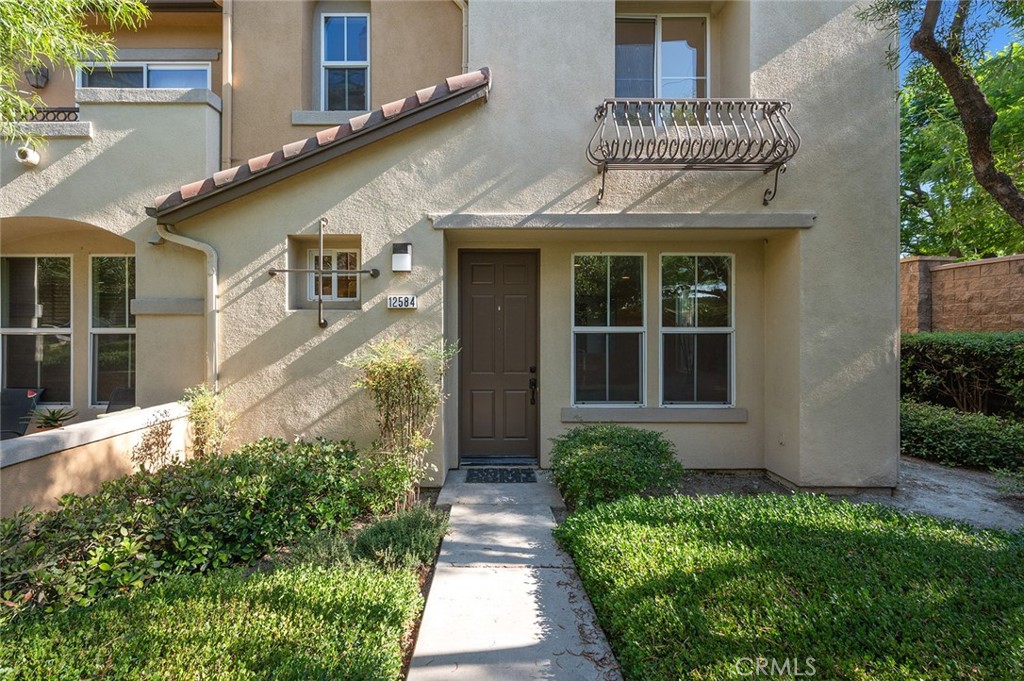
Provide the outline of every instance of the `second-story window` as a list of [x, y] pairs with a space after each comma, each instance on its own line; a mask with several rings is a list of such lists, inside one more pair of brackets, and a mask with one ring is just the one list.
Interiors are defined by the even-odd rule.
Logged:
[[615, 96], [622, 98], [649, 98], [653, 97], [671, 99], [699, 98], [708, 97], [708, 33], [706, 16], [667, 16], [621, 17], [616, 18], [615, 53]]
[[171, 88], [194, 89], [207, 89], [211, 88], [210, 63], [184, 63], [162, 62], [147, 63], [135, 62], [118, 62], [114, 63], [89, 63], [79, 72], [79, 86], [94, 88], [139, 88], [160, 89]]
[[322, 20], [322, 47], [321, 54], [322, 88], [322, 109], [332, 111], [366, 111], [369, 107], [369, 14], [324, 14]]

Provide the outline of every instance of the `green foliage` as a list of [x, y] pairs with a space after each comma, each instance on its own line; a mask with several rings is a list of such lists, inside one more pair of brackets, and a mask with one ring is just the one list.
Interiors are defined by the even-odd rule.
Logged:
[[736, 679], [738, 658], [796, 659], [807, 673], [806, 658], [814, 658], [815, 677], [832, 681], [898, 681], [1013, 678], [1024, 662], [1020, 636], [1024, 628], [1024, 536], [988, 531], [868, 504], [835, 503], [823, 496], [797, 495], [631, 498], [571, 515], [555, 534], [573, 558], [600, 622], [628, 680], [696, 679], [711, 681]]
[[963, 411], [1024, 415], [1024, 332], [998, 333], [972, 332], [938, 332], [903, 335], [901, 342], [901, 385], [903, 398], [955, 407]]
[[[88, 61], [116, 61], [116, 51], [109, 31], [122, 28], [137, 29], [150, 17], [144, 0], [18, 0], [14, 2], [0, 2], [0, 139], [33, 140], [20, 123], [30, 118], [43, 103], [36, 91], [20, 91], [17, 86], [25, 70], [41, 67], [73, 70]], [[89, 23], [89, 15], [95, 15], [108, 25], [108, 31]]]
[[576, 427], [562, 435], [552, 439], [552, 477], [570, 508], [582, 508], [617, 499], [628, 495], [654, 492], [668, 488], [680, 481], [684, 473], [683, 465], [675, 459], [674, 448], [662, 433], [618, 425], [589, 425]]
[[1024, 498], [1024, 465], [1018, 470], [1001, 469], [997, 469], [993, 471], [997, 479], [997, 487], [1002, 495], [1008, 496]]
[[43, 408], [33, 410], [29, 418], [35, 419], [37, 429], [43, 429], [60, 428], [68, 421], [74, 419], [78, 414], [77, 410], [70, 408]]
[[[931, 65], [919, 65], [908, 72], [900, 99], [901, 111], [901, 249], [904, 253], [926, 255], [961, 255], [967, 258], [1024, 252], [1024, 231], [976, 181], [968, 158], [966, 138], [960, 116], [942, 80]], [[1019, 187], [1024, 185], [1024, 157], [1020, 153], [1024, 140], [1024, 57], [1024, 45], [1011, 43], [1005, 50], [981, 59], [974, 67], [975, 78], [999, 117], [992, 131], [991, 143], [998, 168], [1009, 175]]]
[[91, 608], [80, 608], [50, 615], [21, 618], [5, 627], [0, 653], [0, 666], [13, 670], [5, 678], [29, 680], [114, 679], [351, 679], [391, 681], [401, 676], [402, 647], [423, 604], [414, 571], [385, 571], [369, 566], [324, 567], [306, 564], [284, 567], [265, 574], [237, 568], [208, 575], [177, 576], [125, 598], [105, 599]]
[[98, 494], [85, 497], [66, 495], [57, 511], [33, 515], [27, 512], [0, 521], [0, 594], [9, 614], [32, 608], [59, 610], [74, 604], [87, 605], [108, 594], [131, 591], [175, 573], [202, 572], [238, 564], [254, 564], [287, 541], [323, 526], [347, 526], [360, 509], [352, 501], [358, 498], [358, 455], [350, 443], [325, 441], [288, 443], [266, 438], [225, 456], [194, 460], [186, 464], [167, 466], [153, 473], [143, 472], [105, 483]]
[[935, 461], [948, 465], [960, 465], [993, 469], [999, 468], [1016, 469], [1024, 468], [1024, 424], [982, 414], [965, 412], [935, 405], [903, 401], [900, 408], [901, 454]]
[[354, 533], [347, 532], [341, 527], [326, 528], [300, 540], [287, 557], [288, 563], [311, 563], [323, 565], [350, 565], [360, 563], [372, 564], [387, 569], [411, 569], [433, 564], [440, 543], [447, 529], [447, 514], [432, 510], [422, 505], [415, 505], [388, 518], [378, 520]]
[[375, 404], [380, 437], [374, 443], [367, 457], [371, 487], [376, 493], [368, 504], [376, 514], [396, 509], [394, 499], [406, 499], [399, 506], [408, 505], [415, 496], [420, 479], [428, 472], [424, 461], [432, 445], [431, 437], [439, 407], [443, 399], [442, 378], [457, 349], [440, 342], [424, 348], [416, 348], [406, 338], [389, 338], [365, 346], [361, 354], [348, 361], [346, 365], [358, 369], [361, 375], [354, 385], [367, 391]]
[[193, 453], [197, 456], [207, 456], [220, 454], [230, 429], [234, 416], [225, 409], [223, 393], [218, 394], [207, 385], [199, 385], [185, 390], [181, 403], [188, 408], [188, 419], [191, 429]]

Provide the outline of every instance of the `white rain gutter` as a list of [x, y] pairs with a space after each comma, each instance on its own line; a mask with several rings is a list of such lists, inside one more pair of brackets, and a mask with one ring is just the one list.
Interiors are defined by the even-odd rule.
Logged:
[[215, 249], [209, 244], [172, 232], [167, 225], [157, 224], [157, 233], [165, 240], [202, 252], [206, 259], [206, 293], [205, 297], [206, 319], [206, 382], [213, 387], [215, 392], [219, 391], [218, 333], [219, 329], [218, 318], [219, 312], [218, 271], [219, 270], [218, 255]]
[[454, 4], [459, 7], [462, 13], [463, 22], [462, 31], [462, 73], [469, 73], [469, 19], [468, 8], [466, 0], [453, 0]]
[[221, 68], [222, 72], [221, 99], [222, 104], [221, 119], [221, 150], [220, 169], [231, 168], [232, 150], [233, 86], [233, 0], [222, 0], [222, 59]]

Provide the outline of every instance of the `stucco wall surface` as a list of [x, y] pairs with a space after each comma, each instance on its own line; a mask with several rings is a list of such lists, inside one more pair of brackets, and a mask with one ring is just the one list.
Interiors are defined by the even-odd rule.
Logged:
[[0, 479], [0, 516], [7, 517], [16, 513], [26, 506], [31, 506], [37, 511], [55, 509], [60, 497], [69, 493], [84, 495], [97, 491], [103, 482], [134, 472], [137, 468], [132, 456], [133, 448], [143, 449], [145, 442], [150, 444], [149, 450], [160, 458], [155, 462], [161, 464], [184, 460], [189, 451], [185, 411], [179, 404], [167, 404], [150, 409], [125, 412], [110, 416], [100, 421], [81, 423], [5, 441]]
[[[667, 427], [692, 466], [766, 467], [798, 485], [885, 486], [895, 485], [898, 447], [897, 274], [897, 158], [894, 77], [883, 65], [884, 37], [857, 21], [853, 2], [760, 2], [719, 12], [751, 43], [730, 56], [729, 79], [743, 95], [739, 64], [749, 62], [749, 95], [793, 101], [792, 119], [804, 140], [770, 207], [762, 209], [761, 196], [771, 180], [757, 173], [610, 172], [604, 204], [594, 205], [599, 179], [584, 157], [596, 105], [613, 92], [614, 3], [609, 0], [528, 2], [474, 0], [470, 14], [470, 67], [490, 66], [496, 78], [489, 100], [450, 114], [177, 225], [181, 233], [211, 242], [222, 256], [222, 377], [231, 407], [241, 414], [236, 438], [272, 433], [352, 437], [365, 444], [375, 433], [369, 400], [350, 387], [355, 373], [339, 363], [367, 341], [399, 333], [423, 344], [457, 328], [456, 250], [473, 243], [541, 249], [542, 440], [561, 430], [560, 409], [568, 406], [569, 260], [581, 239], [590, 251], [621, 250], [624, 242], [652, 256], [663, 248], [735, 250], [738, 260], [738, 405], [750, 410], [747, 424], [677, 424]], [[811, 230], [752, 233], [740, 238], [713, 232], [644, 233], [612, 230], [572, 236], [505, 230], [453, 236], [431, 228], [428, 213], [645, 213], [729, 212], [768, 215], [780, 211], [812, 211], [818, 216]], [[314, 234], [319, 216], [328, 217], [330, 233], [360, 235], [364, 266], [381, 268], [380, 279], [364, 278], [361, 311], [328, 311], [328, 329], [318, 329], [315, 312], [287, 310], [287, 279], [267, 276], [268, 267], [285, 267], [289, 234]], [[451, 402], [438, 433], [438, 468], [456, 464]], [[413, 242], [414, 272], [390, 273], [390, 243]], [[418, 293], [420, 309], [402, 312], [384, 309], [387, 293]], [[195, 256], [159, 247], [167, 271], [195, 264]], [[648, 347], [648, 391], [655, 390], [657, 369]], [[648, 328], [648, 345], [656, 338], [656, 326]]]

